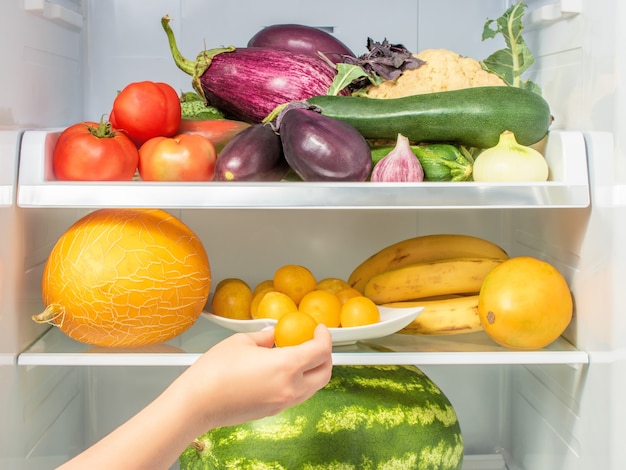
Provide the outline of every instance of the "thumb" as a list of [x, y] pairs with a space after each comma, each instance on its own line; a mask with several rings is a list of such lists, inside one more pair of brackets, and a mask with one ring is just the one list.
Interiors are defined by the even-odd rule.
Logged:
[[274, 326], [270, 326], [265, 328], [260, 331], [249, 333], [248, 334], [257, 345], [263, 347], [271, 348], [274, 343]]

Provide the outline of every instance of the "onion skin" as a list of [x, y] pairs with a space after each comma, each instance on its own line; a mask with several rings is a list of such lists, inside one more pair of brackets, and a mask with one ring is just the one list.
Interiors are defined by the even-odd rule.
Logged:
[[533, 148], [519, 144], [516, 139], [514, 133], [505, 130], [501, 135], [497, 145], [484, 150], [476, 157], [473, 167], [473, 180], [479, 182], [543, 182], [549, 179], [549, 167], [543, 155]]
[[355, 54], [342, 42], [331, 34], [318, 28], [297, 24], [276, 24], [264, 28], [255, 34], [248, 42], [247, 47], [267, 47], [286, 50], [297, 53], [309, 55], [315, 57], [319, 57], [318, 52], [320, 52], [332, 62], [336, 64], [342, 62], [343, 56], [355, 57]]
[[205, 305], [209, 294], [211, 274], [207, 255], [198, 237], [177, 218], [161, 210], [141, 209], [102, 209], [91, 213], [76, 222], [60, 237], [50, 254], [45, 266], [42, 281], [42, 294], [46, 310], [32, 319], [39, 323], [48, 323], [58, 327], [67, 335], [77, 341], [97, 346], [114, 347], [133, 347], [153, 345], [169, 340], [186, 330], [197, 320]]

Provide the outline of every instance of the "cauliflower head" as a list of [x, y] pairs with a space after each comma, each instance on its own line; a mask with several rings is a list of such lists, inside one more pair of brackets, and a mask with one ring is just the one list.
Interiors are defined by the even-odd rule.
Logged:
[[416, 69], [404, 71], [401, 76], [394, 80], [388, 80], [378, 85], [371, 85], [365, 91], [368, 97], [375, 98], [396, 98], [413, 95], [481, 86], [506, 86], [505, 82], [496, 75], [483, 70], [479, 62], [473, 58], [465, 57], [446, 49], [426, 49], [414, 55], [425, 62]]

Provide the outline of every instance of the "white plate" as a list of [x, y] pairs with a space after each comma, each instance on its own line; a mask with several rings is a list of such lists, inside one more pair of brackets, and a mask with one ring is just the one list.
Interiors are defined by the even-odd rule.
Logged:
[[[378, 307], [380, 312], [380, 322], [374, 324], [356, 327], [342, 328], [328, 328], [331, 333], [334, 345], [341, 345], [352, 344], [358, 341], [377, 338], [393, 334], [408, 325], [423, 311], [423, 307], [397, 308]], [[203, 312], [202, 316], [210, 321], [230, 330], [238, 332], [250, 332], [259, 331], [266, 327], [275, 325], [276, 321], [271, 319], [234, 320], [218, 316], [207, 312]]]

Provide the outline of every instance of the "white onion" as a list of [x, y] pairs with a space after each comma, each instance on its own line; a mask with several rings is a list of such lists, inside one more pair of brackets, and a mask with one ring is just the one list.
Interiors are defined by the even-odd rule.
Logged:
[[473, 170], [473, 180], [480, 182], [536, 182], [547, 181], [549, 174], [549, 167], [543, 155], [533, 148], [521, 145], [517, 142], [513, 133], [509, 131], [501, 133], [498, 145], [485, 150], [476, 157]]

